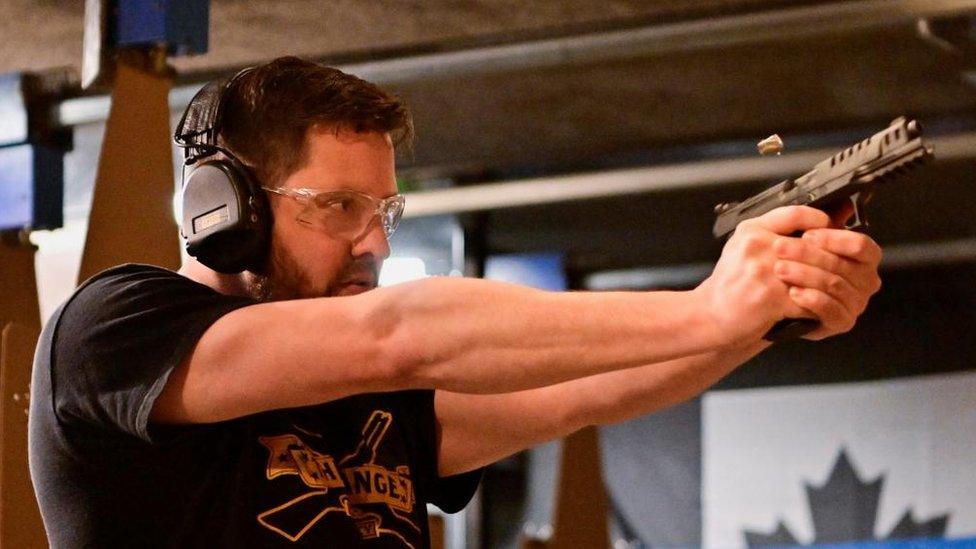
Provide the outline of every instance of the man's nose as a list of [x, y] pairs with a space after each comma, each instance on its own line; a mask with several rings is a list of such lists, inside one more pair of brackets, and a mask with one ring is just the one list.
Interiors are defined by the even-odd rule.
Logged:
[[381, 260], [388, 258], [391, 252], [389, 241], [386, 235], [381, 222], [378, 216], [374, 216], [366, 230], [353, 244], [352, 254], [355, 258], [367, 254], [371, 254], [375, 257]]

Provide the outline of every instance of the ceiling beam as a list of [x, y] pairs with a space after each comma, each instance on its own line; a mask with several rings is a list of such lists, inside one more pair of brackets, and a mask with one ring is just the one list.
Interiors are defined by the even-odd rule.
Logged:
[[[655, 56], [672, 53], [835, 33], [847, 33], [885, 27], [916, 24], [918, 20], [973, 12], [976, 8], [976, 0], [855, 0], [772, 10], [647, 26], [637, 28], [539, 40], [348, 65], [349, 71], [365, 79], [385, 83], [393, 83], [476, 73], [493, 73], [508, 70], [595, 62], [632, 57]], [[776, 55], [760, 50], [756, 55]]]
[[[661, 55], [670, 53], [733, 45], [762, 43], [778, 39], [855, 32], [877, 28], [914, 24], [920, 19], [976, 12], [976, 0], [855, 0], [772, 10], [563, 37], [421, 54], [338, 65], [343, 70], [379, 84], [393, 84], [433, 78], [582, 63], [590, 63], [622, 58]], [[110, 104], [109, 96], [101, 95], [68, 99], [55, 106], [50, 115], [53, 126], [62, 127], [104, 121]], [[182, 111], [203, 83], [175, 87], [170, 97], [170, 106], [175, 111]], [[757, 55], [775, 55], [775, 52], [757, 51]], [[228, 68], [228, 75], [240, 68]]]
[[[489, 210], [666, 191], [700, 188], [760, 180], [772, 180], [800, 175], [807, 172], [817, 163], [837, 153], [840, 147], [816, 149], [770, 157], [753, 156], [614, 170], [512, 181], [486, 183], [445, 189], [408, 193], [404, 217], [418, 217]], [[926, 138], [925, 142], [933, 147], [937, 160], [952, 160], [976, 158], [976, 131]]]

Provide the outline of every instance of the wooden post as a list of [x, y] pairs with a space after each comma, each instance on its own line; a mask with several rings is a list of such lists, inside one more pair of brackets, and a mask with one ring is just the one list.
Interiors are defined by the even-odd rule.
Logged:
[[431, 549], [444, 549], [445, 522], [443, 518], [444, 517], [431, 515], [428, 520], [429, 524], [429, 529], [431, 544]]
[[47, 547], [47, 542], [29, 474], [27, 455], [27, 430], [30, 372], [35, 347], [39, 333], [38, 328], [8, 322], [0, 334], [0, 436], [0, 546], [30, 549]]
[[603, 481], [598, 431], [596, 427], [588, 427], [573, 434], [563, 440], [563, 444], [554, 523], [553, 537], [548, 541], [529, 539], [522, 539], [521, 549], [609, 549], [610, 545], [607, 521], [608, 508], [606, 492]]
[[34, 261], [36, 248], [28, 241], [26, 232], [12, 231], [0, 232], [0, 328], [8, 322], [17, 322], [28, 327], [40, 327], [40, 314]]
[[48, 546], [29, 476], [27, 456], [27, 415], [30, 375], [34, 350], [40, 330], [40, 317], [34, 265], [34, 248], [24, 237], [27, 233], [5, 232], [0, 237], [0, 547], [37, 548]]
[[147, 263], [167, 268], [177, 268], [180, 262], [179, 239], [172, 209], [172, 200], [175, 188], [172, 153], [168, 96], [173, 81], [165, 65], [165, 53], [160, 51], [150, 54], [143, 52], [121, 51], [117, 60], [111, 106], [98, 165], [87, 235], [79, 275], [79, 282], [107, 268], [127, 262]]

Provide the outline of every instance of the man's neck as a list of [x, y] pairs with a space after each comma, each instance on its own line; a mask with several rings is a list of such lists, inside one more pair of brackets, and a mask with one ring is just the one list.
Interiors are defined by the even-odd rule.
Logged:
[[178, 273], [197, 282], [205, 285], [225, 295], [238, 296], [248, 296], [247, 289], [241, 274], [223, 274], [210, 269], [194, 259], [188, 259], [179, 269]]

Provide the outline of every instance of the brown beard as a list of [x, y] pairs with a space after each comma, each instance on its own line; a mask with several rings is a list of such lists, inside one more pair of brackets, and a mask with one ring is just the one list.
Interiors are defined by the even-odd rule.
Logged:
[[245, 279], [246, 290], [250, 298], [260, 302], [275, 301], [293, 299], [304, 297], [314, 297], [302, 294], [309, 291], [311, 283], [304, 274], [291, 254], [286, 251], [283, 247], [272, 244], [270, 253], [261, 272], [249, 272]]
[[341, 285], [352, 273], [362, 273], [367, 270], [372, 274], [372, 279], [376, 280], [378, 276], [378, 264], [372, 255], [348, 261], [338, 275], [323, 292], [318, 292], [312, 283], [304, 273], [293, 256], [282, 247], [272, 244], [270, 253], [261, 272], [246, 272], [244, 278], [247, 295], [256, 301], [263, 302], [295, 299], [333, 296], [338, 289], [337, 285]]

